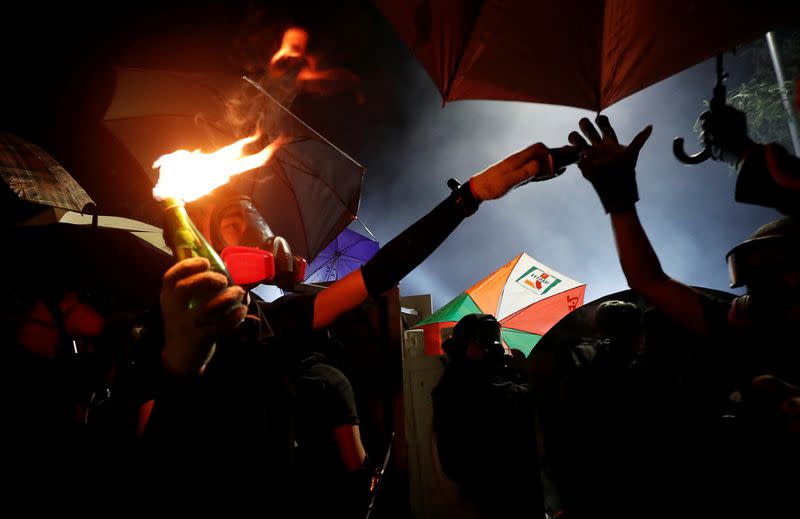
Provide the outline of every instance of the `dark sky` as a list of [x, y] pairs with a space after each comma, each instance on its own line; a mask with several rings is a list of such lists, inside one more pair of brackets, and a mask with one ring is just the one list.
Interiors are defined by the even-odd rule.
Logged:
[[[310, 29], [310, 51], [323, 56], [325, 64], [350, 69], [362, 79], [363, 103], [351, 95], [298, 97], [295, 108], [310, 124], [367, 167], [359, 216], [383, 244], [447, 196], [446, 179], [464, 180], [507, 155], [538, 140], [555, 147], [566, 143], [566, 136], [588, 112], [571, 108], [507, 102], [461, 101], [444, 106], [433, 83], [370, 2], [350, 1], [334, 6], [199, 2], [188, 5], [151, 6], [147, 4], [94, 7], [62, 7], [47, 11], [28, 5], [13, 7], [4, 16], [4, 77], [0, 94], [0, 127], [30, 139], [52, 153], [107, 210], [145, 219], [153, 217], [155, 205], [147, 199], [150, 186], [99, 123], [111, 92], [111, 65], [166, 66], [186, 71], [241, 72], [243, 54], [234, 44], [238, 40], [261, 46], [273, 45], [284, 27], [294, 22]], [[654, 124], [654, 133], [639, 156], [640, 216], [667, 273], [689, 284], [727, 290], [726, 252], [761, 224], [778, 215], [774, 210], [734, 203], [735, 176], [725, 165], [710, 161], [695, 167], [682, 166], [672, 157], [671, 144], [674, 136], [686, 136], [690, 152], [698, 149], [691, 127], [711, 93], [714, 77], [713, 61], [699, 64], [618, 103], [606, 111], [622, 140], [629, 141], [645, 124]], [[627, 288], [617, 261], [609, 223], [594, 192], [573, 166], [562, 176], [547, 182], [525, 186], [501, 200], [484, 204], [435, 253], [400, 285], [403, 294], [432, 293], [436, 308], [522, 251], [587, 286], [586, 301]], [[748, 57], [730, 56], [725, 58], [732, 86], [746, 80], [750, 72]]]

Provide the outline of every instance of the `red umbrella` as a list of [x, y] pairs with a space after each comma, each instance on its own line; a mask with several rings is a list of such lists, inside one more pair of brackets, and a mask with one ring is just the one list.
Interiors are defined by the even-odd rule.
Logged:
[[611, 0], [599, 1], [563, 0], [556, 2], [525, 0], [466, 0], [458, 2], [443, 0], [375, 0], [378, 6], [430, 74], [446, 102], [463, 99], [512, 100], [572, 106], [599, 111], [632, 94], [695, 64], [781, 26], [789, 25], [800, 19], [800, 4], [796, 2], [734, 2], [719, 0], [681, 0], [663, 1]]

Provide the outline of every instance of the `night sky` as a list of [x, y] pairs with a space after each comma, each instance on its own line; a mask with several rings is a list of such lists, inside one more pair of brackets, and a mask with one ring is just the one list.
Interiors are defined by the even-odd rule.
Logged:
[[[551, 146], [562, 146], [580, 118], [593, 115], [580, 109], [509, 102], [459, 101], [443, 107], [435, 85], [370, 2], [349, 1], [340, 6], [319, 7], [306, 3], [297, 8], [253, 2], [201, 3], [155, 7], [144, 4], [98, 8], [62, 6], [55, 11], [17, 5], [3, 17], [4, 75], [0, 92], [0, 127], [29, 139], [52, 153], [108, 212], [152, 221], [159, 218], [154, 203], [148, 199], [149, 185], [99, 123], [111, 91], [111, 65], [155, 66], [193, 72], [241, 73], [245, 55], [261, 52], [247, 47], [247, 41], [270, 55], [285, 26], [297, 23], [310, 31], [309, 51], [322, 56], [326, 65], [346, 68], [361, 77], [360, 94], [346, 93], [334, 96], [300, 95], [293, 106], [301, 117], [367, 168], [359, 216], [383, 245], [448, 195], [447, 178], [462, 180], [537, 140]], [[691, 127], [712, 92], [715, 64], [708, 60], [620, 102], [605, 111], [624, 143], [648, 123], [655, 129], [639, 157], [639, 214], [667, 274], [688, 284], [728, 290], [725, 253], [762, 224], [778, 215], [775, 210], [734, 203], [735, 176], [726, 165], [710, 161], [696, 167], [683, 166], [671, 155], [672, 138], [684, 135], [690, 153], [699, 149]], [[591, 186], [574, 166], [554, 180], [522, 187], [500, 200], [483, 204], [435, 253], [400, 284], [402, 295], [432, 293], [435, 309], [521, 252], [587, 285], [586, 302], [627, 288], [616, 255], [609, 222]], [[726, 55], [725, 64], [730, 73], [729, 87], [746, 80], [751, 72], [749, 57]]]

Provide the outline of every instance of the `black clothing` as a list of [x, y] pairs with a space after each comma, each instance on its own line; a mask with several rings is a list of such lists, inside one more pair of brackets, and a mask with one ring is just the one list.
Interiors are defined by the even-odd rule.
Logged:
[[360, 424], [352, 386], [346, 376], [323, 355], [311, 355], [300, 363], [297, 374], [293, 379], [296, 392], [296, 455], [298, 486], [303, 516], [308, 518], [325, 517], [338, 518], [359, 517], [365, 514], [369, 480], [349, 472], [343, 464], [333, 430], [340, 426]]
[[799, 462], [797, 440], [755, 404], [749, 389], [754, 376], [771, 373], [791, 381], [791, 375], [798, 372], [797, 347], [767, 330], [756, 331], [735, 327], [729, 320], [731, 301], [700, 293], [710, 334], [702, 337], [684, 332], [666, 319], [660, 328], [649, 329], [645, 350], [636, 354], [614, 346], [612, 341], [589, 338], [561, 348], [557, 361], [562, 377], [556, 424], [548, 450], [564, 510], [571, 517], [751, 517], [756, 516], [791, 517], [799, 515], [793, 489], [800, 483], [796, 467]]
[[[140, 448], [137, 488], [145, 495], [160, 499], [170, 508], [208, 513], [209, 509], [219, 509], [234, 515], [238, 512], [284, 518], [295, 517], [298, 509], [294, 487], [295, 397], [292, 379], [298, 347], [318, 340], [313, 331], [315, 294], [283, 296], [272, 303], [251, 303], [252, 318], [247, 318], [234, 335], [218, 343], [215, 354], [202, 376], [187, 380], [178, 380], [165, 374], [159, 357], [163, 342], [159, 315], [147, 329], [145, 343], [150, 345], [143, 357], [134, 363], [130, 380], [139, 379], [141, 401], [154, 399], [155, 403]], [[388, 244], [361, 269], [369, 295], [376, 295], [396, 284], [432, 252], [479, 203], [471, 198], [468, 185], [460, 189]]]
[[434, 429], [439, 456], [445, 475], [460, 485], [466, 496], [475, 500], [483, 517], [542, 517], [544, 513], [531, 398], [528, 386], [519, 375], [504, 367], [491, 368], [461, 360], [449, 364], [433, 392]]
[[670, 412], [665, 403], [664, 381], [657, 375], [656, 366], [648, 354], [632, 352], [628, 340], [622, 343], [607, 339], [583, 338], [577, 344], [562, 349], [558, 361], [562, 378], [552, 442], [548, 447], [550, 464], [558, 485], [561, 504], [569, 517], [583, 518], [620, 517], [650, 517], [665, 505], [648, 493], [658, 475], [648, 474], [648, 467], [662, 464], [664, 460], [660, 456], [670, 451], [669, 443], [654, 456], [648, 451], [652, 445], [670, 434], [669, 423], [660, 423], [659, 419]]
[[[151, 386], [145, 399], [155, 398], [155, 404], [140, 446], [141, 478], [140, 485], [143, 495], [158, 496], [168, 507], [205, 511], [218, 508], [229, 512], [272, 513], [274, 517], [292, 517], [296, 509], [293, 486], [294, 398], [285, 354], [292, 350], [290, 341], [300, 341], [312, 330], [314, 295], [290, 295], [270, 303], [251, 303], [252, 317], [247, 318], [235, 335], [217, 345], [216, 354], [201, 377], [189, 380], [179, 380], [167, 375], [150, 378]], [[153, 352], [155, 366], [159, 366], [157, 347]], [[154, 373], [160, 369], [155, 367], [144, 372]]]
[[741, 395], [741, 400], [728, 403], [723, 416], [716, 424], [716, 435], [709, 444], [708, 471], [713, 484], [708, 499], [716, 498], [721, 505], [716, 510], [731, 517], [750, 517], [757, 515], [776, 517], [795, 517], [800, 515], [800, 504], [796, 498], [796, 489], [800, 487], [800, 474], [797, 470], [800, 459], [800, 438], [789, 431], [785, 419], [774, 409], [760, 401], [761, 396], [752, 392], [751, 386], [754, 376], [770, 374], [796, 385], [800, 380], [800, 349], [792, 333], [775, 325], [742, 325], [732, 318], [730, 303], [705, 297], [706, 321], [713, 324], [712, 333], [717, 338], [720, 349], [713, 352], [713, 356], [727, 375], [728, 389]]

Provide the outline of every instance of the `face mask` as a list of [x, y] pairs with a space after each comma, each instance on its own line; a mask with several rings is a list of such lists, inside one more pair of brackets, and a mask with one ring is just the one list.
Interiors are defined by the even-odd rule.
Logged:
[[221, 256], [233, 280], [237, 285], [250, 286], [262, 283], [273, 284], [288, 290], [304, 279], [306, 264], [304, 259], [293, 255], [290, 247], [286, 240], [274, 235], [249, 197], [239, 196], [216, 208], [211, 217], [212, 245], [221, 252]]

